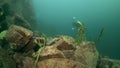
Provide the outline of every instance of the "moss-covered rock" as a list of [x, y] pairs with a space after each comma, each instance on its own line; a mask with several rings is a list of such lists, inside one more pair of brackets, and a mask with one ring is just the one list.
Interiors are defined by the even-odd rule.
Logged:
[[[25, 48], [25, 46], [27, 46], [27, 44], [29, 44], [30, 43], [30, 39], [32, 38], [33, 35], [33, 32], [31, 30], [28, 30], [28, 29], [19, 26], [16, 26], [16, 25], [11, 25], [9, 28], [6, 35], [6, 38], [7, 40], [11, 45], [9, 45], [14, 47], [16, 51], [20, 51], [22, 48]], [[31, 49], [33, 48], [31, 46], [33, 45], [31, 45], [29, 48], [26, 48], [29, 49], [30, 48]], [[26, 49], [24, 49], [25, 51]], [[34, 44], [33, 47], [34, 47]], [[32, 43], [31, 43], [32, 44]], [[31, 47], [31, 48], [30, 47]]]
[[[76, 42], [75, 41], [72, 37], [68, 36], [59, 36], [57, 37], [50, 42], [41, 53], [40, 57], [41, 56], [40, 60], [41, 59], [38, 64], [38, 67], [41, 68], [47, 67], [48, 68], [96, 68], [97, 63], [99, 54], [98, 55], [98, 51], [97, 51], [94, 43], [92, 42], [84, 42], [80, 44], [79, 44]], [[64, 65], [63, 63], [64, 61]], [[43, 67], [40, 67], [41, 66]]]

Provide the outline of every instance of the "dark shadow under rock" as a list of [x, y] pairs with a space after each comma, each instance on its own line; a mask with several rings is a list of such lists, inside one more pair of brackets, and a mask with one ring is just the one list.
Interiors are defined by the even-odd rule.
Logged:
[[17, 52], [14, 56], [14, 59], [17, 65], [17, 68], [34, 68], [34, 60], [35, 62], [34, 58], [27, 56], [22, 55], [24, 54], [19, 54]]
[[16, 64], [14, 60], [10, 57], [9, 56], [6, 50], [4, 50], [0, 48], [0, 68], [16, 68]]

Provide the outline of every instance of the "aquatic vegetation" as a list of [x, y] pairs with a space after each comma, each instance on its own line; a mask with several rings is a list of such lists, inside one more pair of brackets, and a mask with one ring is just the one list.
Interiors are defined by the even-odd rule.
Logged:
[[78, 28], [78, 32], [77, 35], [78, 33], [77, 42], [79, 42], [80, 43], [86, 40], [85, 37], [86, 29], [84, 25], [80, 25]]
[[86, 41], [86, 30], [87, 32], [86, 26], [79, 20], [75, 18], [77, 17], [73, 17], [73, 24], [72, 22], [73, 27], [72, 30], [76, 29], [77, 33], [77, 34], [76, 42], [79, 43], [83, 43], [81, 42]]
[[[74, 17], [73, 18], [74, 21], [73, 22], [75, 26], [77, 30], [77, 34], [76, 41], [77, 43], [81, 43], [85, 41], [86, 41], [86, 33], [87, 29], [86, 26]], [[95, 41], [95, 44], [98, 44], [100, 42], [102, 35], [103, 37], [104, 28], [101, 28], [101, 29]], [[75, 28], [71, 28], [74, 29], [75, 29]], [[93, 41], [93, 40], [92, 39], [92, 41]]]
[[80, 43], [86, 40], [86, 26], [78, 20], [76, 21], [77, 27], [77, 36], [76, 40], [79, 44]]
[[0, 39], [2, 39], [6, 37], [6, 34], [7, 30], [5, 30], [1, 32], [0, 35]]
[[34, 42], [40, 47], [36, 54], [33, 55], [36, 57], [35, 64], [34, 68], [37, 68], [37, 64], [39, 60], [41, 52], [42, 52], [46, 45], [47, 38], [44, 34], [42, 37], [44, 37], [44, 41], [43, 44], [39, 41], [36, 40], [36, 38]]
[[5, 49], [8, 50], [14, 49], [14, 48], [10, 46], [8, 46], [12, 44], [9, 44], [7, 40], [6, 41], [6, 36], [7, 30], [5, 30], [1, 32], [0, 35], [0, 43], [1, 45], [0, 46]]
[[100, 32], [99, 33], [98, 37], [97, 37], [95, 42], [96, 44], [99, 43], [100, 40], [103, 35], [104, 29], [105, 28], [101, 28]]

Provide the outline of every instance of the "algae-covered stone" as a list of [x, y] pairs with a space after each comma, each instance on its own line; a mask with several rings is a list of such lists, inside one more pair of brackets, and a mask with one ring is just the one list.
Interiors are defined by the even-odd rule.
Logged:
[[80, 63], [69, 59], [61, 58], [53, 58], [45, 60], [44, 60], [38, 63], [38, 68], [85, 68], [84, 65], [83, 65]]
[[6, 36], [6, 37], [8, 41], [11, 45], [12, 46], [18, 51], [22, 49], [27, 43], [28, 45], [28, 43], [32, 37], [33, 36], [33, 32], [32, 31], [22, 27], [21, 26], [11, 25], [8, 30]]
[[77, 48], [75, 51], [74, 57], [76, 61], [78, 61], [84, 65], [85, 67], [86, 68], [96, 68], [97, 63], [99, 55], [97, 50], [96, 49], [95, 44], [92, 42], [84, 42], [75, 47]]
[[84, 42], [80, 44], [75, 44], [78, 42], [74, 42], [76, 41], [71, 37], [67, 36], [60, 36], [58, 37], [57, 37], [50, 42], [45, 48], [41, 54], [41, 58], [39, 59], [41, 59], [38, 64], [38, 68], [96, 68], [97, 63], [99, 54], [98, 53], [96, 49], [95, 44], [92, 42]]

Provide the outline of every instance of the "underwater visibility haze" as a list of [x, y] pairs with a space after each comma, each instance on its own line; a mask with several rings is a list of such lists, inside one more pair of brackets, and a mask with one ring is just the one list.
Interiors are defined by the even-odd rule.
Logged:
[[120, 0], [33, 0], [34, 11], [35, 13], [37, 22], [36, 25], [35, 29], [39, 30], [40, 32], [44, 33], [48, 36], [54, 36], [62, 34], [66, 35], [70, 35], [71, 36], [76, 37], [76, 29], [73, 28], [73, 24], [72, 23], [74, 18], [78, 20], [79, 20], [86, 25], [87, 29], [87, 37], [88, 39], [92, 38], [95, 42], [95, 38], [98, 36], [101, 29], [104, 28], [104, 31], [99, 43], [96, 45], [98, 50], [100, 53], [100, 54], [108, 56], [113, 58], [120, 59], [120, 29]]

